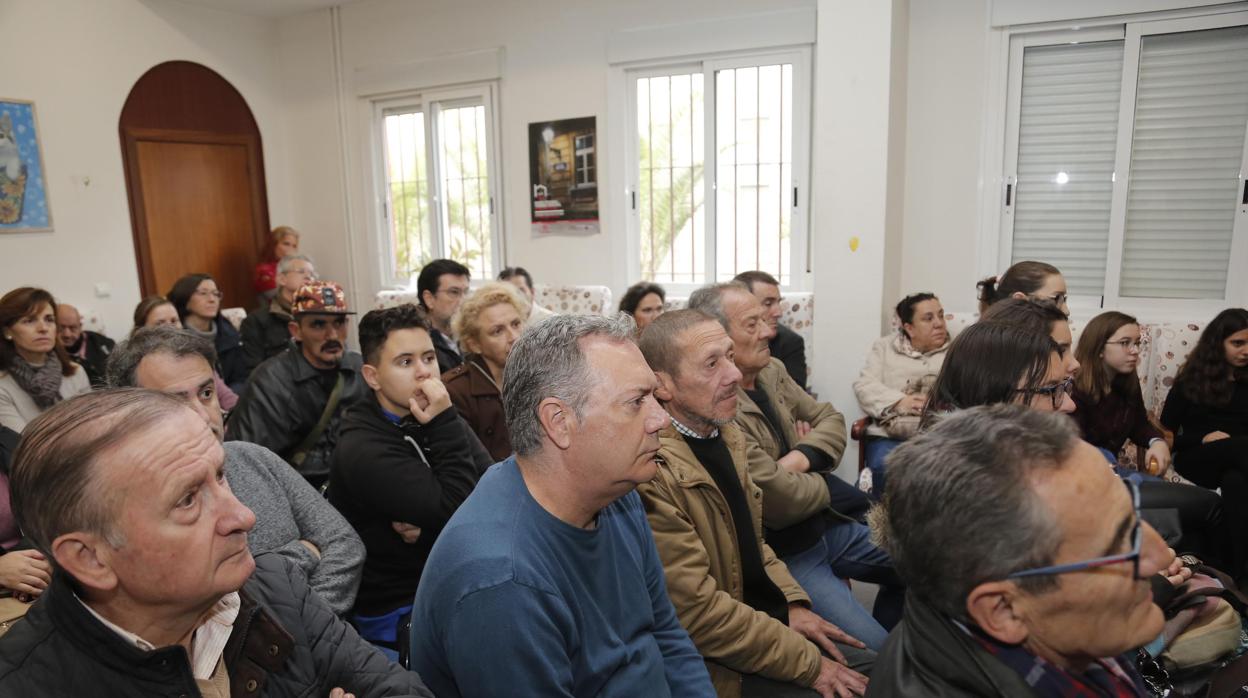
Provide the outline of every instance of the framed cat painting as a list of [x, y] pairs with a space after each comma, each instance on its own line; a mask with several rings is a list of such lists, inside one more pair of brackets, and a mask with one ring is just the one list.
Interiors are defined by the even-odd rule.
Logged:
[[13, 232], [43, 232], [52, 230], [52, 219], [36, 119], [34, 102], [0, 98], [0, 233]]

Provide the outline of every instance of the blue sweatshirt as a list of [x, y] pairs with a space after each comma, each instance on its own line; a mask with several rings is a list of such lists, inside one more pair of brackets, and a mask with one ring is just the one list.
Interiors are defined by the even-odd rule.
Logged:
[[411, 665], [439, 697], [510, 696], [646, 696], [651, 698], [715, 696], [705, 665], [676, 616], [666, 590], [663, 571], [640, 498], [632, 491], [600, 512], [595, 530], [580, 529], [555, 518], [530, 496], [514, 456], [492, 467], [450, 520], [433, 547], [417, 592], [412, 616]]

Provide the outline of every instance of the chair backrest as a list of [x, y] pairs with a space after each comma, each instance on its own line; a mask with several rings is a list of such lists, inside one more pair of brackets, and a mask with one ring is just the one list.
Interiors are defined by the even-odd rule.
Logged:
[[613, 302], [613, 294], [609, 287], [597, 285], [569, 286], [537, 284], [534, 290], [534, 301], [539, 305], [559, 314], [600, 315], [608, 315], [617, 312]]
[[[616, 312], [612, 302], [612, 292], [608, 287], [595, 285], [577, 286], [563, 286], [538, 284], [534, 290], [537, 304], [559, 314], [587, 314], [604, 315]], [[375, 296], [374, 308], [383, 309], [408, 303], [419, 304], [419, 293], [414, 290], [389, 290], [380, 292]]]

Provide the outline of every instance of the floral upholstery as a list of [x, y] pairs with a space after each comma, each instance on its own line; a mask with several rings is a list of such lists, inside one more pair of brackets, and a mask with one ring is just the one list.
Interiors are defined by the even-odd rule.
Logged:
[[608, 315], [616, 312], [611, 289], [605, 286], [552, 286], [537, 284], [535, 290], [534, 300], [539, 305], [559, 314]]
[[[552, 286], [537, 284], [535, 290], [535, 302], [539, 305], [560, 314], [583, 314], [604, 315], [614, 312], [611, 290], [605, 286]], [[392, 307], [406, 303], [419, 303], [419, 295], [415, 289], [381, 291], [376, 295], [374, 308], [381, 309]]]

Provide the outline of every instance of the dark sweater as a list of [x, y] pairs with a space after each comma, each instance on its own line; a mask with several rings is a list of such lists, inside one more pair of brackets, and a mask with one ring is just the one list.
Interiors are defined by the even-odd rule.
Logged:
[[[480, 473], [494, 462], [452, 405], [423, 426], [408, 415], [396, 425], [373, 397], [355, 406], [344, 415], [337, 446], [331, 459], [328, 499], [356, 530], [365, 545], [366, 555], [354, 612], [368, 616], [382, 615], [411, 603], [431, 548], [445, 524], [474, 488]], [[392, 522], [407, 522], [422, 528], [420, 538], [413, 544], [405, 543], [392, 527]]]
[[1089, 395], [1077, 389], [1071, 394], [1077, 408], [1073, 415], [1082, 430], [1084, 440], [1116, 455], [1128, 439], [1140, 446], [1147, 447], [1150, 440], [1164, 436], [1150, 421], [1141, 394], [1137, 392], [1129, 398], [1118, 391], [1112, 391], [1098, 402], [1093, 402]]
[[1176, 379], [1167, 397], [1161, 416], [1161, 424], [1175, 433], [1175, 454], [1199, 447], [1204, 436], [1215, 431], [1222, 431], [1231, 436], [1248, 436], [1248, 382], [1236, 381], [1231, 399], [1226, 405], [1216, 406], [1191, 401], [1182, 390], [1182, 379]]
[[743, 597], [746, 604], [787, 624], [788, 620], [787, 599], [767, 574], [763, 563], [762, 554], [754, 534], [751, 514], [729, 450], [721, 436], [701, 440], [684, 434], [684, 439], [699, 462], [711, 476], [728, 505], [740, 554]]

